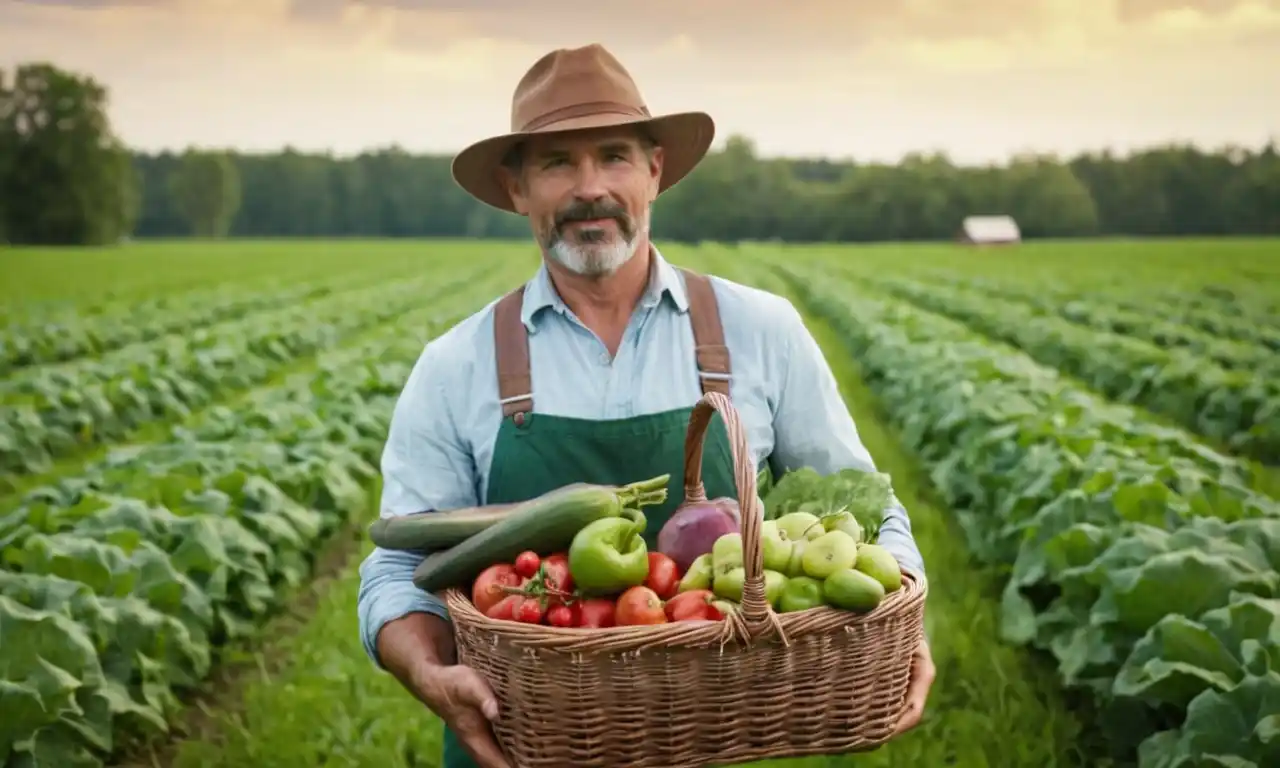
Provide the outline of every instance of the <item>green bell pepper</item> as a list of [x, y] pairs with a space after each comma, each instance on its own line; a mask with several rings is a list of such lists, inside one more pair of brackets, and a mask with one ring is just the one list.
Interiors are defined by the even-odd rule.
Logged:
[[622, 517], [613, 517], [596, 520], [583, 527], [574, 537], [568, 551], [568, 566], [574, 584], [585, 595], [606, 595], [623, 591], [629, 587], [643, 584], [648, 576], [648, 550], [642, 535], [647, 524], [643, 513], [636, 509], [625, 509]]

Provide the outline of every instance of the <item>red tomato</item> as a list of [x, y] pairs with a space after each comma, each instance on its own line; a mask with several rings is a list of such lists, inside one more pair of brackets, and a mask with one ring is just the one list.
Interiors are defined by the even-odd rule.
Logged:
[[537, 571], [540, 563], [539, 557], [534, 551], [526, 551], [521, 553], [515, 558], [514, 565], [516, 571], [521, 577], [532, 578]]
[[541, 622], [544, 614], [544, 610], [538, 599], [525, 597], [521, 601], [514, 609], [514, 617], [516, 621], [527, 623], [536, 624]]
[[575, 625], [575, 611], [569, 606], [561, 604], [553, 606], [547, 611], [546, 618], [549, 625], [559, 627], [571, 627]]
[[514, 620], [514, 610], [525, 598], [522, 596], [513, 594], [504, 597], [489, 608], [485, 615], [492, 619], [501, 620]]
[[667, 623], [667, 619], [662, 601], [654, 590], [642, 585], [629, 588], [618, 598], [615, 617], [618, 626]]
[[710, 590], [700, 589], [680, 593], [665, 603], [664, 610], [665, 614], [670, 621], [701, 620], [722, 618], [719, 612], [709, 603], [716, 598]]
[[595, 628], [605, 628], [614, 626], [616, 609], [614, 602], [608, 599], [600, 598], [593, 598], [576, 603], [579, 612], [577, 626]]
[[[544, 575], [543, 583], [547, 588], [564, 592], [571, 592], [573, 587], [573, 581], [568, 568], [567, 556], [561, 555], [552, 555], [541, 561]], [[547, 595], [548, 604], [553, 606], [563, 604], [563, 598], [553, 595]]]
[[472, 596], [472, 602], [480, 612], [487, 614], [488, 609], [500, 601], [507, 594], [502, 590], [503, 586], [517, 587], [520, 583], [520, 577], [513, 566], [508, 564], [495, 564], [486, 569], [478, 576], [473, 585]]
[[558, 553], [549, 556], [543, 560], [549, 586], [567, 592], [572, 591], [574, 586], [573, 580], [569, 570], [567, 554]]
[[665, 600], [669, 599], [677, 594], [680, 578], [679, 569], [673, 559], [664, 554], [656, 552], [648, 552], [648, 563], [649, 573], [643, 585], [654, 591], [660, 599]]

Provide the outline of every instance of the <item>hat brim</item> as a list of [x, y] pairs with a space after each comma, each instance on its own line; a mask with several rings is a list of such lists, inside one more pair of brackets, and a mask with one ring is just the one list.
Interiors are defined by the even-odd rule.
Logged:
[[694, 111], [668, 114], [655, 117], [625, 119], [613, 114], [600, 114], [574, 118], [551, 124], [535, 132], [510, 133], [477, 142], [462, 150], [452, 162], [452, 174], [455, 182], [474, 197], [495, 208], [508, 212], [516, 212], [510, 196], [502, 182], [498, 171], [502, 160], [512, 147], [532, 136], [619, 126], [643, 126], [663, 150], [663, 169], [658, 191], [659, 195], [681, 180], [697, 166], [708, 151], [715, 135], [715, 122], [707, 113]]

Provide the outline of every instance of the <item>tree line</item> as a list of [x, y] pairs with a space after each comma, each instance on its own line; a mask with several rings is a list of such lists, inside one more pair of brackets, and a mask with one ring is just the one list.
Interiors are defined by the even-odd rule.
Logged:
[[[450, 156], [414, 154], [392, 146], [346, 157], [284, 149], [267, 154], [191, 149], [180, 153], [131, 151], [115, 138], [106, 115], [107, 90], [90, 77], [63, 71], [48, 63], [20, 66], [10, 84], [0, 71], [0, 238], [16, 243], [103, 243], [126, 237], [527, 237], [527, 222], [472, 200], [451, 180]], [[1001, 164], [960, 166], [941, 154], [914, 154], [895, 164], [759, 156], [749, 138], [732, 136], [688, 177], [658, 199], [654, 228], [664, 240], [778, 240], [807, 242], [947, 239], [955, 235], [965, 215], [1007, 213], [1017, 220], [1025, 237], [1280, 235], [1280, 153], [1274, 140], [1259, 149], [1231, 148], [1211, 151], [1188, 145], [1166, 145], [1126, 154], [1098, 151], [1068, 157], [1021, 155]]]

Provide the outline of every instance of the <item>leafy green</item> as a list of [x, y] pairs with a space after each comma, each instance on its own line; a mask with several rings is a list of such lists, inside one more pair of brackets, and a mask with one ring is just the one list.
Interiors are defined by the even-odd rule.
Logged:
[[314, 370], [299, 373], [272, 387], [251, 392], [235, 405], [213, 407], [172, 430], [168, 441], [120, 447], [76, 476], [30, 490], [9, 509], [0, 510], [0, 619], [0, 691], [6, 717], [0, 723], [0, 765], [100, 766], [124, 744], [165, 734], [183, 692], [198, 687], [207, 675], [220, 645], [254, 631], [293, 587], [307, 579], [320, 542], [366, 513], [370, 486], [394, 403], [427, 334], [475, 308], [494, 287], [493, 281], [471, 281], [471, 289], [382, 325], [364, 341], [325, 353]]
[[273, 304], [273, 309], [191, 330], [182, 330], [108, 351], [100, 357], [82, 357], [65, 363], [24, 368], [0, 384], [0, 485], [13, 483], [16, 477], [49, 469], [53, 458], [73, 454], [87, 445], [111, 443], [144, 424], [160, 419], [185, 418], [227, 393], [265, 381], [279, 367], [333, 345], [346, 335], [382, 323], [438, 296], [445, 296], [461, 284], [440, 281], [454, 276], [446, 271], [414, 280], [343, 290], [309, 300]]
[[1103, 293], [1096, 284], [1089, 285], [1087, 291], [1078, 286], [1063, 285], [1055, 280], [1033, 279], [1022, 285], [1008, 281], [961, 274], [949, 269], [936, 275], [941, 281], [969, 286], [995, 297], [1025, 301], [1047, 312], [1055, 312], [1077, 323], [1147, 339], [1164, 346], [1178, 346], [1211, 357], [1227, 368], [1249, 367], [1251, 360], [1275, 366], [1276, 360], [1259, 359], [1259, 350], [1280, 351], [1280, 329], [1264, 315], [1242, 312], [1242, 304], [1233, 297], [1223, 302], [1203, 295], [1171, 292], [1154, 301], [1148, 294]]
[[[1270, 673], [1249, 670], [1277, 668], [1276, 601], [1280, 596], [1280, 503], [1261, 491], [1265, 479], [1250, 465], [1129, 408], [1104, 400], [1023, 353], [994, 341], [951, 319], [790, 263], [776, 267], [808, 305], [840, 331], [907, 445], [927, 464], [935, 487], [955, 512], [973, 555], [982, 561], [1008, 568], [1009, 578], [1003, 599], [1003, 633], [1008, 640], [1044, 649], [1056, 659], [1062, 682], [1092, 694], [1102, 715], [1100, 725], [1121, 753], [1141, 751], [1142, 767], [1184, 765], [1216, 754], [1219, 766], [1271, 757], [1278, 709], [1273, 704]], [[1037, 356], [1063, 365], [1093, 355], [1093, 365], [1123, 374], [1132, 361], [1108, 356], [1077, 327], [1037, 341]], [[994, 317], [1006, 305], [990, 301], [965, 303], [965, 318]], [[1236, 751], [1210, 731], [1229, 712], [1235, 719], [1226, 731], [1242, 741]], [[1010, 316], [1029, 328], [1068, 324], [1011, 310]], [[1150, 379], [1143, 391], [1160, 392], [1161, 380]], [[946, 307], [961, 306], [947, 292]], [[913, 302], [927, 292], [913, 289]]]
[[288, 286], [272, 285], [256, 291], [248, 291], [241, 285], [189, 292], [181, 297], [166, 294], [135, 303], [113, 303], [93, 309], [71, 307], [13, 322], [0, 331], [0, 374], [7, 375], [14, 370], [33, 365], [63, 362], [79, 357], [98, 354], [134, 343], [150, 341], [169, 334], [242, 317], [266, 309], [321, 296], [332, 290], [331, 281]]
[[849, 468], [825, 476], [818, 473], [809, 466], [785, 472], [765, 497], [765, 519], [775, 519], [792, 512], [803, 511], [822, 517], [846, 511], [852, 513], [870, 541], [874, 541], [884, 518], [884, 513], [893, 500], [891, 478], [883, 472], [870, 472]]
[[[1124, 332], [1084, 326], [1074, 322], [1083, 302], [1073, 301], [1065, 316], [1035, 304], [1009, 300], [993, 302], [990, 295], [956, 286], [952, 281], [929, 283], [894, 277], [866, 277], [867, 284], [886, 290], [930, 310], [956, 318], [993, 337], [1020, 347], [1036, 360], [1077, 377], [1119, 402], [1137, 404], [1166, 415], [1191, 430], [1270, 463], [1280, 462], [1280, 359], [1275, 350], [1262, 345], [1226, 345], [1217, 340], [1200, 340], [1198, 348], [1167, 344], [1174, 334], [1147, 327], [1146, 338], [1137, 338]], [[1231, 364], [1224, 367], [1206, 354], [1209, 349], [1218, 356], [1228, 356]], [[1144, 327], [1131, 317], [1124, 328]]]

